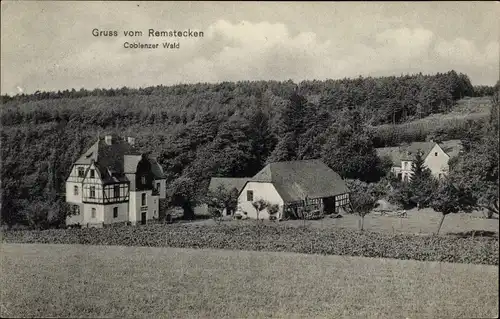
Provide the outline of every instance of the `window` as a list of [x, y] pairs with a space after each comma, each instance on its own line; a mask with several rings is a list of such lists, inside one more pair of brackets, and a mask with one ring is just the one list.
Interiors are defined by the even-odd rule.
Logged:
[[78, 177], [83, 178], [85, 173], [85, 171], [83, 167], [79, 167], [78, 170]]
[[79, 191], [78, 186], [74, 186], [74, 195], [78, 195], [79, 193]]
[[114, 207], [113, 210], [113, 218], [117, 218], [118, 216], [118, 207]]
[[79, 215], [80, 213], [80, 207], [77, 205], [73, 205], [73, 207], [72, 211], [73, 215]]
[[144, 185], [146, 184], [146, 178], [147, 177], [143, 176], [141, 178], [141, 184]]
[[253, 201], [253, 192], [252, 190], [248, 190], [247, 193], [247, 201]]
[[114, 188], [114, 196], [115, 198], [119, 198], [120, 196], [120, 185], [115, 185]]
[[433, 154], [436, 156], [438, 156], [438, 153], [436, 152]]
[[95, 178], [95, 171], [96, 170], [92, 169], [90, 171], [90, 178]]
[[156, 191], [158, 191], [159, 193], [161, 186], [161, 184], [160, 183], [156, 183]]
[[91, 198], [95, 198], [95, 186], [91, 186], [90, 189], [90, 193], [89, 197]]
[[141, 196], [141, 206], [145, 206], [146, 204], [146, 193], [142, 193]]
[[96, 218], [96, 210], [97, 209], [93, 208], [91, 210], [91, 218]]

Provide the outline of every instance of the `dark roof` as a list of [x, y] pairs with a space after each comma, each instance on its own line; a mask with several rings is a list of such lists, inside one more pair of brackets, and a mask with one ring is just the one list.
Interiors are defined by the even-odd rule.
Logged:
[[409, 144], [393, 147], [376, 148], [376, 150], [379, 157], [388, 156], [391, 160], [394, 166], [401, 166], [401, 161], [408, 160], [413, 160], [418, 151], [420, 151], [423, 153], [423, 157], [426, 158], [429, 153], [436, 144], [435, 142], [414, 142]]
[[270, 163], [252, 178], [251, 181], [264, 182], [271, 182], [285, 202], [291, 202], [303, 200], [305, 197], [312, 198], [321, 198], [334, 196], [349, 192], [345, 181], [335, 172], [320, 160], [302, 160], [298, 161], [291, 161]]
[[[129, 180], [125, 177], [125, 173], [136, 173], [137, 165], [142, 158], [142, 154], [137, 148], [118, 136], [112, 134], [112, 142], [109, 146], [105, 141], [105, 137], [101, 137], [74, 163], [88, 165], [94, 162], [98, 169], [103, 183], [120, 182]], [[162, 170], [154, 159], [149, 159], [152, 164], [153, 172], [157, 178], [163, 178], [164, 175]]]
[[209, 188], [208, 186], [209, 191], [216, 191], [218, 187], [222, 185], [228, 190], [235, 188], [240, 192], [243, 188], [245, 186], [246, 182], [250, 180], [252, 178], [237, 178], [217, 177], [213, 177], [210, 181]]
[[155, 158], [148, 158], [148, 159], [151, 164], [151, 169], [156, 179], [165, 179], [165, 175], [161, 166], [157, 161]]

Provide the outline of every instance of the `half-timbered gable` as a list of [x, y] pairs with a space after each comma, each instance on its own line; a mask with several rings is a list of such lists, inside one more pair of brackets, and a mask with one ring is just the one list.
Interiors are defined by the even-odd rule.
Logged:
[[[66, 200], [72, 208], [73, 216], [69, 217], [66, 223], [79, 223], [85, 225], [100, 225], [121, 222], [144, 222], [159, 215], [159, 199], [165, 199], [165, 179], [162, 169], [155, 159], [143, 154], [135, 148], [133, 137], [125, 140], [115, 136], [108, 135], [103, 138], [99, 138], [74, 164], [66, 182]], [[140, 205], [147, 202], [149, 205]]]

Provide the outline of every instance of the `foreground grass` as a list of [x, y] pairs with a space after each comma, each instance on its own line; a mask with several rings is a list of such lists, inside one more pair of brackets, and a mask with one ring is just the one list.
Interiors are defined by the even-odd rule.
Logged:
[[484, 318], [498, 315], [498, 267], [490, 266], [408, 261], [368, 258], [218, 250], [106, 246], [62, 245], [34, 245], [2, 244], [1, 256], [2, 317], [87, 317], [140, 318], [149, 317], [178, 318], [182, 317], [223, 318], [275, 317], [286, 318]]

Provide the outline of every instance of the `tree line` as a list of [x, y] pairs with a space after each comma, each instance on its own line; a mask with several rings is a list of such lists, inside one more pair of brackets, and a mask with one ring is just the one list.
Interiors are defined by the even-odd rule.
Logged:
[[369, 126], [376, 124], [406, 121], [450, 108], [456, 99], [474, 95], [474, 89], [465, 75], [451, 71], [444, 74], [314, 81], [305, 81], [297, 85], [291, 81], [269, 81], [161, 86], [142, 89], [121, 89], [106, 94], [110, 90], [77, 91], [60, 98], [40, 94], [2, 98], [1, 159], [2, 222], [48, 227], [62, 222], [64, 211], [64, 183], [73, 162], [101, 135], [112, 133], [136, 137], [136, 144], [142, 151], [154, 154], [166, 173], [170, 206], [181, 206], [187, 216], [193, 216], [193, 207], [205, 194], [211, 176], [245, 177], [254, 175], [267, 163], [273, 161], [320, 158], [345, 178], [358, 179], [371, 184], [386, 175], [390, 165], [389, 161], [377, 157], [375, 148], [380, 142]]

